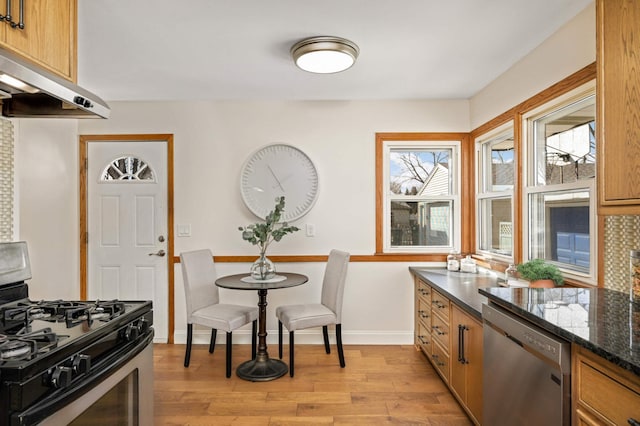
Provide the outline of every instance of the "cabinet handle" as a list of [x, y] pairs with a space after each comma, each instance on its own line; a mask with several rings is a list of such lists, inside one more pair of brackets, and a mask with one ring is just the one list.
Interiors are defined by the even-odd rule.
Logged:
[[632, 426], [640, 426], [640, 422], [632, 418], [630, 418], [626, 421]]
[[465, 325], [459, 324], [458, 327], [458, 361], [463, 364], [467, 364], [470, 362], [465, 358], [464, 353], [465, 353], [464, 346], [465, 345], [464, 334], [465, 330], [466, 331], [470, 329]]
[[10, 14], [11, 4], [11, 0], [6, 0], [6, 7], [5, 7], [7, 15], [4, 15], [0, 14], [0, 21], [9, 20], [10, 20]]
[[445, 305], [441, 303], [437, 300], [435, 300], [431, 303], [433, 304], [438, 308], [440, 309], [445, 308]]
[[443, 332], [439, 330], [439, 326], [436, 325], [431, 327], [433, 328], [431, 329], [435, 330], [438, 335], [445, 335], [446, 333], [447, 332]]
[[11, 28], [18, 29], [24, 29], [25, 25], [24, 24], [24, 0], [19, 0], [19, 22], [13, 22], [11, 14], [11, 0], [7, 0], [7, 14], [4, 19], [10, 24]]
[[463, 343], [461, 342], [463, 341], [461, 325], [459, 323], [458, 328], [458, 362], [462, 362], [463, 361], [462, 348]]
[[444, 362], [440, 361], [439, 360], [439, 356], [436, 354], [432, 354], [432, 358], [437, 366], [444, 366], [445, 364]]
[[425, 337], [420, 335], [418, 336], [417, 336], [421, 343], [424, 344], [429, 344], [429, 342], [423, 338]]
[[418, 312], [421, 318], [425, 318], [423, 319], [429, 318], [429, 315], [425, 313], [426, 312], [421, 310], [419, 311]]

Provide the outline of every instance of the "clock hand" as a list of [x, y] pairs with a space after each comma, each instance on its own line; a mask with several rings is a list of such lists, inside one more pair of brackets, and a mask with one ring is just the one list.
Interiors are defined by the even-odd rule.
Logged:
[[280, 181], [277, 177], [274, 172], [271, 168], [270, 165], [267, 165], [268, 168], [270, 172], [283, 192], [285, 191]]
[[291, 173], [287, 175], [283, 178], [282, 178], [281, 182], [285, 182], [294, 175], [292, 174], [294, 173]]

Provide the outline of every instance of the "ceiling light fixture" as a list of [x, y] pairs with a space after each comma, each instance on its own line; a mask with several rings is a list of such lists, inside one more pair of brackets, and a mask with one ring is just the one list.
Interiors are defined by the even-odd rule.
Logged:
[[293, 45], [290, 52], [297, 66], [303, 70], [310, 72], [324, 74], [341, 72], [351, 67], [355, 62], [359, 53], [359, 49], [356, 44], [343, 38], [328, 36], [320, 36], [301, 40]]

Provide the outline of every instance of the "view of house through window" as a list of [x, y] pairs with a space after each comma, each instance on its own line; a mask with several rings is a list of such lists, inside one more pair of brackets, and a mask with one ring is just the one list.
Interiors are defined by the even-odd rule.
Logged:
[[529, 121], [532, 138], [529, 163], [530, 171], [527, 189], [529, 209], [529, 258], [541, 258], [558, 263], [565, 270], [593, 276], [595, 225], [595, 184], [596, 162], [595, 115], [595, 95], [591, 94], [580, 99], [559, 105], [557, 109], [538, 117], [532, 117]]
[[477, 148], [476, 155], [478, 167], [477, 208], [478, 228], [478, 247], [479, 251], [511, 257], [513, 253], [513, 193], [515, 169], [513, 125], [510, 123], [503, 128], [498, 129], [497, 133], [477, 140]]
[[458, 181], [454, 177], [455, 169], [456, 147], [450, 143], [423, 142], [421, 146], [399, 146], [387, 145], [388, 173], [386, 203], [387, 224], [386, 245], [389, 249], [424, 248], [436, 248], [441, 251], [454, 245], [453, 223], [454, 219], [454, 204], [458, 202], [454, 182]]

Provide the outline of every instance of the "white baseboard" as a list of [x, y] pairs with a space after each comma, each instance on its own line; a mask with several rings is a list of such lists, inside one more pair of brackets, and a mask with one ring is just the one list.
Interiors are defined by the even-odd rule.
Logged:
[[[359, 331], [357, 330], [345, 331], [343, 329], [342, 338], [344, 345], [402, 345], [413, 344], [414, 340], [413, 332], [403, 331]], [[301, 330], [295, 332], [295, 343], [304, 344], [323, 344], [322, 332], [321, 329]], [[251, 335], [250, 330], [241, 329], [233, 332], [233, 344], [251, 344]], [[193, 344], [208, 344], [210, 339], [211, 331], [202, 329], [204, 330], [194, 330], [193, 335]], [[186, 330], [176, 330], [174, 334], [174, 342], [177, 344], [186, 344]], [[269, 345], [277, 344], [278, 340], [278, 330], [268, 330], [267, 341]], [[224, 344], [226, 339], [226, 333], [218, 332], [216, 340], [216, 344]], [[335, 331], [330, 328], [329, 335], [330, 343], [335, 345]], [[284, 343], [288, 345], [288, 333], [285, 329], [283, 339]]]

